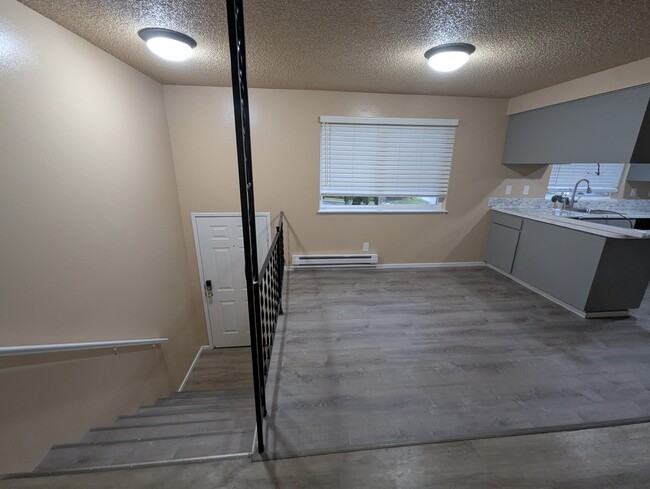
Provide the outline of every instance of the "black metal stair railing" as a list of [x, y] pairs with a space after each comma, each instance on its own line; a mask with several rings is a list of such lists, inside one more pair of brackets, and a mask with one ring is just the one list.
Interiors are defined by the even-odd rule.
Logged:
[[258, 356], [261, 373], [262, 394], [262, 403], [264, 415], [266, 415], [266, 404], [264, 392], [269, 371], [274, 340], [279, 315], [283, 314], [282, 303], [282, 291], [285, 262], [284, 250], [283, 221], [284, 214], [280, 213], [279, 222], [276, 228], [276, 233], [265, 261], [260, 270], [258, 281], [255, 285], [255, 293], [257, 304], [259, 322], [258, 326], [259, 352]]
[[257, 445], [259, 453], [264, 453], [263, 417], [267, 415], [266, 395], [265, 390], [269, 372], [274, 341], [279, 316], [283, 314], [282, 301], [282, 291], [285, 265], [284, 246], [284, 230], [283, 219], [284, 215], [281, 211], [275, 235], [266, 258], [259, 272], [258, 279], [254, 281], [253, 286], [254, 305], [256, 321], [254, 327], [256, 341], [251, 341], [251, 353], [253, 357], [253, 363], [258, 369], [257, 381], [259, 382], [255, 397], [256, 413], [260, 416], [257, 433]]

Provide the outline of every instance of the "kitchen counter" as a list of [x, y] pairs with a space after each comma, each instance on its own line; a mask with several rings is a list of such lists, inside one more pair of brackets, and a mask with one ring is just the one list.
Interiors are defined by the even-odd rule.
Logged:
[[[505, 208], [493, 207], [493, 211], [542, 222], [604, 237], [618, 239], [650, 239], [650, 231], [617, 227], [605, 224], [589, 222], [590, 220], [623, 219], [621, 215], [613, 213], [603, 214], [593, 214], [556, 209]], [[636, 211], [622, 214], [629, 219], [650, 219], [650, 213]]]
[[[486, 250], [485, 260], [489, 266], [583, 317], [615, 317], [629, 314], [628, 310], [638, 308], [647, 288], [650, 277], [650, 231], [623, 228], [610, 225], [587, 222], [584, 218], [605, 219], [603, 214], [591, 215], [577, 212], [546, 209], [494, 208], [491, 213], [491, 223]], [[646, 214], [639, 212], [636, 217], [629, 216], [636, 219], [645, 218]]]

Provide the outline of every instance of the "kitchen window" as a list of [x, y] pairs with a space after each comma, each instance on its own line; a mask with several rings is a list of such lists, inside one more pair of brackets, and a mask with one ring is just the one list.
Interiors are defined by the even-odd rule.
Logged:
[[320, 195], [320, 212], [443, 212], [447, 195], [455, 135], [459, 120], [343, 117], [321, 116]]
[[[552, 165], [552, 170], [547, 189], [547, 199], [549, 199], [554, 195], [564, 195], [569, 196], [573, 191], [575, 184], [582, 179], [588, 179], [593, 192], [587, 196], [590, 198], [610, 198], [611, 195], [618, 192], [625, 164], [619, 163], [595, 164], [573, 163], [571, 164], [556, 164]], [[585, 195], [586, 188], [586, 184], [582, 183], [578, 189], [578, 195]]]

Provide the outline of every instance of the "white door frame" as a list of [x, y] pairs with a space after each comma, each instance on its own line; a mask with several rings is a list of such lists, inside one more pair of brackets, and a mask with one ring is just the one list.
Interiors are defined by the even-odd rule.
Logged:
[[[203, 212], [199, 213], [191, 213], [191, 217], [197, 264], [199, 275], [199, 288], [203, 304], [205, 325], [207, 329], [210, 346], [215, 347], [211, 330], [209, 318], [208, 302], [203, 288], [205, 283], [201, 258], [198, 234], [197, 218], [208, 217], [241, 217], [241, 212]], [[272, 241], [271, 226], [271, 212], [256, 212], [256, 217], [262, 217], [266, 218], [269, 238], [269, 245]]]

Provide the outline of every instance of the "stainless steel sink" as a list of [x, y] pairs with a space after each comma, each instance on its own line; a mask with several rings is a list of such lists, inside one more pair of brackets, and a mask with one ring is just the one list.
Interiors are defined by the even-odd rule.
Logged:
[[634, 223], [625, 215], [616, 211], [597, 209], [573, 209], [564, 216], [570, 219], [582, 220], [603, 219], [601, 216], [606, 216], [604, 220], [615, 219], [619, 221], [624, 220], [628, 221], [630, 228], [634, 228]]

